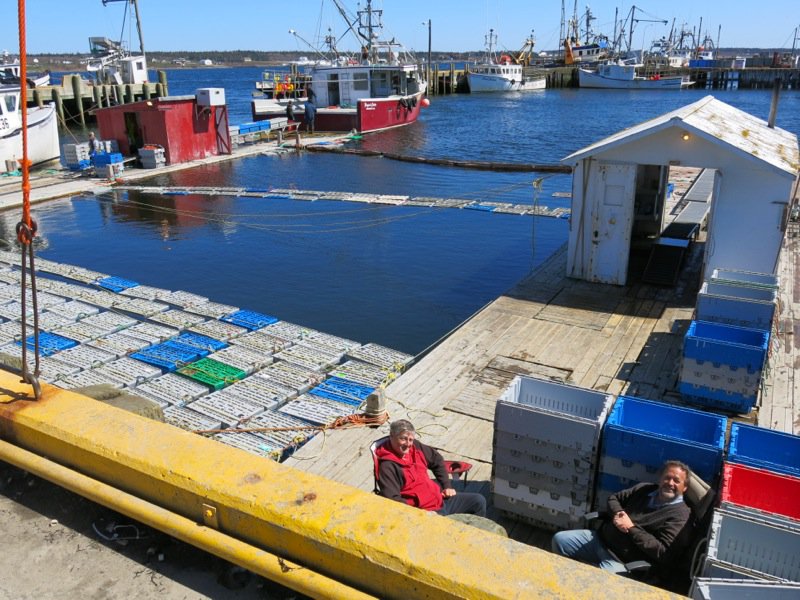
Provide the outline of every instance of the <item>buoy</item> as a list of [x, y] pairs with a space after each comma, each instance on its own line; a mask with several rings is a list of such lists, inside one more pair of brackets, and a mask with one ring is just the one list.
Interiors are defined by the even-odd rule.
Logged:
[[421, 105], [424, 107], [426, 107], [430, 106], [430, 100], [427, 98], [423, 98], [421, 101]]

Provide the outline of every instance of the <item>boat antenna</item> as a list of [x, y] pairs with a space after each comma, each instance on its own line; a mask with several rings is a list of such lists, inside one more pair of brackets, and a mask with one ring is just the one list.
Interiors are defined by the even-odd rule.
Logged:
[[[20, 65], [20, 96], [19, 109], [21, 113], [22, 155], [21, 163], [23, 208], [22, 219], [16, 226], [17, 237], [21, 247], [21, 278], [20, 282], [21, 306], [21, 328], [22, 356], [21, 372], [22, 382], [30, 384], [33, 388], [35, 400], [41, 398], [41, 390], [38, 380], [40, 369], [40, 355], [38, 321], [38, 312], [33, 248], [32, 243], [37, 231], [36, 222], [31, 218], [30, 203], [30, 193], [31, 189], [29, 169], [30, 165], [28, 154], [28, 128], [26, 87], [27, 73], [25, 18], [25, 0], [18, 0], [18, 14]], [[34, 373], [28, 372], [27, 357], [28, 342], [27, 329], [27, 312], [26, 257], [28, 261], [31, 280], [31, 296], [33, 317]]]

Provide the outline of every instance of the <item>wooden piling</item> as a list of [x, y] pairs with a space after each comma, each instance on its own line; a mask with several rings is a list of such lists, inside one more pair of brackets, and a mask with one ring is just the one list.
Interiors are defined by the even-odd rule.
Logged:
[[56, 107], [57, 114], [59, 119], [59, 125], [66, 125], [65, 117], [62, 97], [59, 88], [55, 87], [52, 90], [52, 99]]
[[82, 128], [85, 128], [86, 122], [82, 99], [82, 83], [79, 75], [72, 75], [72, 85], [73, 95], [79, 121]]
[[34, 89], [33, 95], [34, 99], [34, 103], [39, 107], [43, 107], [43, 102], [42, 93], [40, 90]]
[[142, 84], [142, 99], [145, 100], [149, 100], [151, 96], [151, 91], [150, 84], [146, 82]]
[[97, 84], [92, 87], [92, 91], [94, 103], [96, 108], [102, 108], [102, 90], [101, 85]]
[[124, 99], [125, 97], [124, 103], [128, 104], [135, 102], [135, 97], [133, 87], [131, 84], [125, 84], [125, 92]]
[[167, 76], [165, 71], [161, 70], [157, 71], [159, 83], [162, 88], [162, 92], [161, 96], [164, 97], [169, 96], [168, 91]]

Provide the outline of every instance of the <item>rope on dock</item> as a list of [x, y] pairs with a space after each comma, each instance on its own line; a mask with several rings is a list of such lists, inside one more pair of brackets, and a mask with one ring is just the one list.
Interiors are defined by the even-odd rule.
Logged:
[[379, 157], [405, 162], [479, 170], [514, 172], [538, 172], [571, 174], [572, 169], [569, 165], [551, 164], [509, 163], [477, 161], [468, 161], [440, 158], [432, 158], [389, 153], [372, 150], [349, 148], [343, 148], [339, 146], [308, 144], [304, 149], [317, 152], [327, 152], [349, 154], [362, 156]]

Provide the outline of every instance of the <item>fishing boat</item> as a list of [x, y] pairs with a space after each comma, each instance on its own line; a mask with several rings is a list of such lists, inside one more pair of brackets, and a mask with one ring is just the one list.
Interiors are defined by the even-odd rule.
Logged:
[[[348, 30], [355, 34], [361, 45], [358, 55], [354, 57], [341, 55], [331, 46], [332, 59], [321, 60], [305, 67], [307, 78], [304, 93], [296, 104], [296, 111], [302, 115], [305, 102], [312, 102], [316, 106], [315, 129], [320, 131], [356, 131], [358, 134], [377, 131], [408, 125], [417, 120], [422, 106], [428, 102], [423, 99], [428, 84], [423, 81], [415, 59], [392, 39], [388, 41], [380, 40], [382, 10], [373, 9], [371, 0], [367, 0], [366, 8], [351, 17], [341, 2], [334, 0], [340, 13], [347, 20]], [[284, 97], [256, 98], [250, 104], [254, 121], [286, 116], [286, 105], [293, 94], [283, 94]]]
[[[6, 52], [0, 65], [0, 85], [20, 85], [20, 64], [18, 59], [10, 59]], [[50, 84], [50, 73], [46, 72], [36, 73], [28, 71], [26, 75], [26, 86], [33, 87], [45, 86]]]
[[[25, 109], [20, 86], [0, 86], [0, 172], [17, 170], [18, 161], [22, 159], [22, 117], [21, 110]], [[48, 104], [41, 107], [28, 108], [27, 121], [28, 157], [32, 164], [39, 164], [59, 157], [59, 143], [56, 114], [54, 105]]]
[[[486, 36], [486, 52], [483, 61], [470, 68], [467, 74], [468, 85], [471, 93], [490, 92], [502, 92], [541, 89], [546, 87], [546, 78], [528, 78], [524, 77], [522, 60], [513, 58], [510, 54], [503, 54], [498, 58], [494, 49], [498, 37], [492, 28]], [[531, 51], [535, 42], [532, 35], [526, 41], [520, 54], [520, 58]]]
[[662, 76], [657, 73], [651, 76], [641, 76], [636, 74], [637, 65], [610, 61], [598, 65], [595, 70], [578, 68], [579, 87], [584, 88], [613, 89], [640, 89], [651, 90], [680, 89], [691, 86], [693, 82], [684, 76]]
[[[90, 56], [86, 63], [86, 71], [93, 73], [99, 83], [110, 84], [140, 84], [148, 81], [148, 72], [137, 0], [103, 0], [104, 5], [110, 2], [125, 1], [125, 14], [123, 20], [135, 18], [139, 38], [140, 52], [137, 56], [131, 53], [122, 40], [117, 41], [101, 36], [89, 38]], [[132, 16], [127, 14], [132, 11]]]

